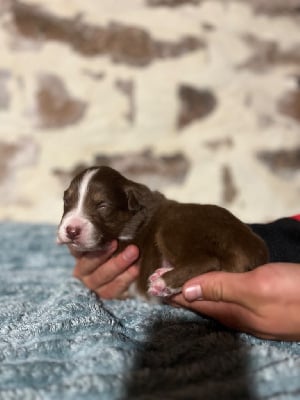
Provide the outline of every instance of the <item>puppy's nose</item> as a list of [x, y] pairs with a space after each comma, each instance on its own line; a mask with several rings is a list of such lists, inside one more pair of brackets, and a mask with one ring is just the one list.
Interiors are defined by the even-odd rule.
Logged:
[[69, 225], [66, 228], [66, 232], [69, 239], [73, 240], [79, 237], [81, 232], [81, 228], [79, 226], [75, 226]]

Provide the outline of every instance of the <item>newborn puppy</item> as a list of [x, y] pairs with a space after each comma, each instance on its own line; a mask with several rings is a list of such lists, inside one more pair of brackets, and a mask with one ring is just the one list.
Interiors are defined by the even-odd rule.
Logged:
[[117, 239], [119, 243], [118, 252], [122, 251], [130, 243], [137, 245], [140, 250], [139, 264], [140, 272], [137, 282], [138, 292], [145, 296], [168, 296], [180, 292], [184, 283], [191, 278], [208, 271], [219, 270], [241, 272], [250, 270], [269, 261], [266, 244], [243, 223], [225, 209], [214, 205], [184, 204], [166, 199], [161, 193], [151, 190], [144, 185], [129, 180], [110, 167], [102, 166], [88, 168], [73, 179], [69, 187], [64, 194], [64, 212], [58, 231], [58, 243], [67, 244], [77, 251], [83, 252], [104, 249], [112, 240]]

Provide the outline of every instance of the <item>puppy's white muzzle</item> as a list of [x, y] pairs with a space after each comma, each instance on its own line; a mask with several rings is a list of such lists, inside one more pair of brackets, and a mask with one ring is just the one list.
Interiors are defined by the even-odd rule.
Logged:
[[72, 246], [78, 250], [86, 251], [90, 249], [95, 249], [98, 243], [95, 238], [95, 230], [92, 223], [88, 219], [81, 216], [78, 216], [72, 212], [70, 212], [64, 216], [62, 220], [58, 230], [57, 241], [58, 244], [67, 244]]

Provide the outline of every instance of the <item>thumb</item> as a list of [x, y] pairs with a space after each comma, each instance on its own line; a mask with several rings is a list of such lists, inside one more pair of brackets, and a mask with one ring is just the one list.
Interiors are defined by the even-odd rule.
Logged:
[[247, 273], [215, 272], [209, 272], [192, 279], [185, 284], [182, 291], [185, 299], [190, 302], [197, 300], [204, 300], [218, 302], [233, 302], [243, 304], [249, 292], [249, 286], [247, 282]]

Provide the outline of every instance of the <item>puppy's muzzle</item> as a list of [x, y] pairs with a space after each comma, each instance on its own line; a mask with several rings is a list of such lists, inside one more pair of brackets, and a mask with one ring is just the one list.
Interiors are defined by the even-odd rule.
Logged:
[[82, 230], [80, 226], [72, 225], [67, 225], [65, 229], [67, 238], [73, 241], [79, 238], [81, 234]]

